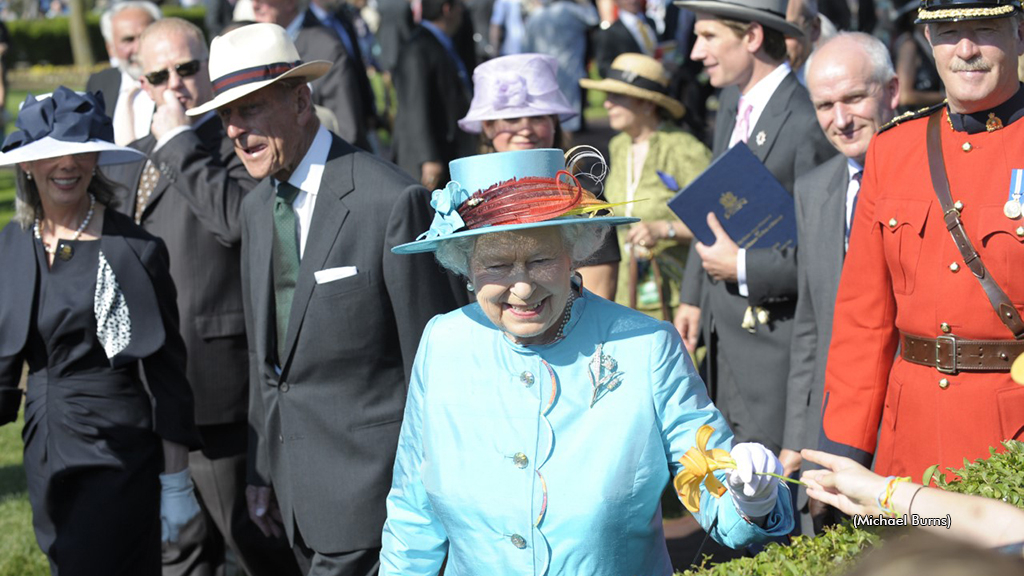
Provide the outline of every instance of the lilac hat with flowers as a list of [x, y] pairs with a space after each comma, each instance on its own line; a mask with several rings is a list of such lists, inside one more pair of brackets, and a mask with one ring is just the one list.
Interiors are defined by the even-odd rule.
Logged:
[[557, 62], [553, 57], [539, 54], [516, 54], [492, 59], [476, 67], [473, 75], [474, 95], [469, 112], [457, 122], [464, 131], [472, 133], [481, 133], [482, 121], [551, 115], [557, 115], [563, 121], [578, 115], [578, 111], [573, 108], [559, 89], [557, 81]]

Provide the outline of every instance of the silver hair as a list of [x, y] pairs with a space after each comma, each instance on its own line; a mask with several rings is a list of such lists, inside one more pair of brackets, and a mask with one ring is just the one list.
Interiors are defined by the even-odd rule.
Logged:
[[[568, 251], [574, 268], [584, 265], [589, 258], [599, 249], [610, 227], [605, 225], [583, 224], [572, 224], [558, 227], [564, 246]], [[470, 278], [469, 269], [476, 243], [480, 236], [469, 236], [448, 240], [440, 243], [435, 253], [435, 257], [442, 266], [466, 278]]]
[[876, 82], [884, 85], [896, 76], [894, 68], [889, 52], [884, 43], [874, 36], [861, 32], [840, 32], [826, 41], [813, 52], [807, 62], [807, 69], [809, 70], [816, 56], [823, 47], [833, 42], [843, 39], [847, 39], [861, 46], [865, 53], [872, 70], [871, 79]]
[[159, 7], [152, 2], [144, 0], [124, 0], [126, 1], [116, 2], [101, 15], [100, 23], [101, 33], [106, 42], [110, 43], [113, 39], [112, 20], [114, 16], [123, 11], [129, 9], [139, 9], [145, 11], [151, 15], [154, 21], [162, 19], [162, 13]]

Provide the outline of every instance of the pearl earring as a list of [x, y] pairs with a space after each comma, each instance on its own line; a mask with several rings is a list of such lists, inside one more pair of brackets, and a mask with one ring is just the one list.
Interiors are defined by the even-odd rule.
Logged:
[[30, 172], [26, 172], [26, 179], [30, 181], [34, 180], [33, 179], [33, 177], [31, 173]]

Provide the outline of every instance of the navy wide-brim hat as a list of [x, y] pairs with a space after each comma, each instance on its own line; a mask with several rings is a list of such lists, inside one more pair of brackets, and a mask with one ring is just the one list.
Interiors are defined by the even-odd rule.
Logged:
[[18, 129], [10, 134], [4, 141], [0, 155], [0, 166], [85, 153], [98, 153], [97, 165], [107, 165], [135, 162], [145, 159], [145, 155], [140, 151], [114, 144], [112, 121], [104, 112], [103, 94], [78, 93], [60, 85], [52, 94], [35, 97], [29, 94], [21, 107], [15, 124]]
[[918, 16], [915, 23], [919, 24], [935, 22], [954, 22], [974, 20], [981, 20], [1008, 17], [1021, 10], [1020, 0], [923, 0], [918, 9]]
[[444, 241], [492, 233], [575, 224], [612, 226], [638, 222], [640, 218], [578, 214], [582, 199], [590, 195], [575, 184], [566, 168], [565, 154], [556, 148], [485, 154], [458, 159], [449, 163], [452, 180], [445, 188], [434, 191], [430, 202], [435, 211], [434, 219], [429, 229], [414, 241], [391, 248], [394, 254], [407, 254], [434, 252]]

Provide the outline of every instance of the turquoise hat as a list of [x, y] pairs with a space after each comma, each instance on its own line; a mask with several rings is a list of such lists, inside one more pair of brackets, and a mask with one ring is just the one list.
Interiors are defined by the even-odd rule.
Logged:
[[[411, 254], [435, 251], [442, 242], [452, 239], [498, 232], [574, 224], [613, 226], [638, 222], [638, 218], [582, 214], [564, 215], [569, 211], [577, 210], [590, 195], [579, 188], [573, 176], [566, 168], [566, 154], [556, 148], [530, 150], [477, 155], [454, 160], [449, 165], [452, 180], [442, 189], [433, 191], [430, 203], [435, 212], [431, 227], [414, 241], [391, 248], [394, 254]], [[524, 202], [528, 198], [533, 206], [548, 202], [549, 208], [542, 214], [516, 214], [527, 209]], [[479, 212], [490, 211], [490, 217], [480, 217]]]

